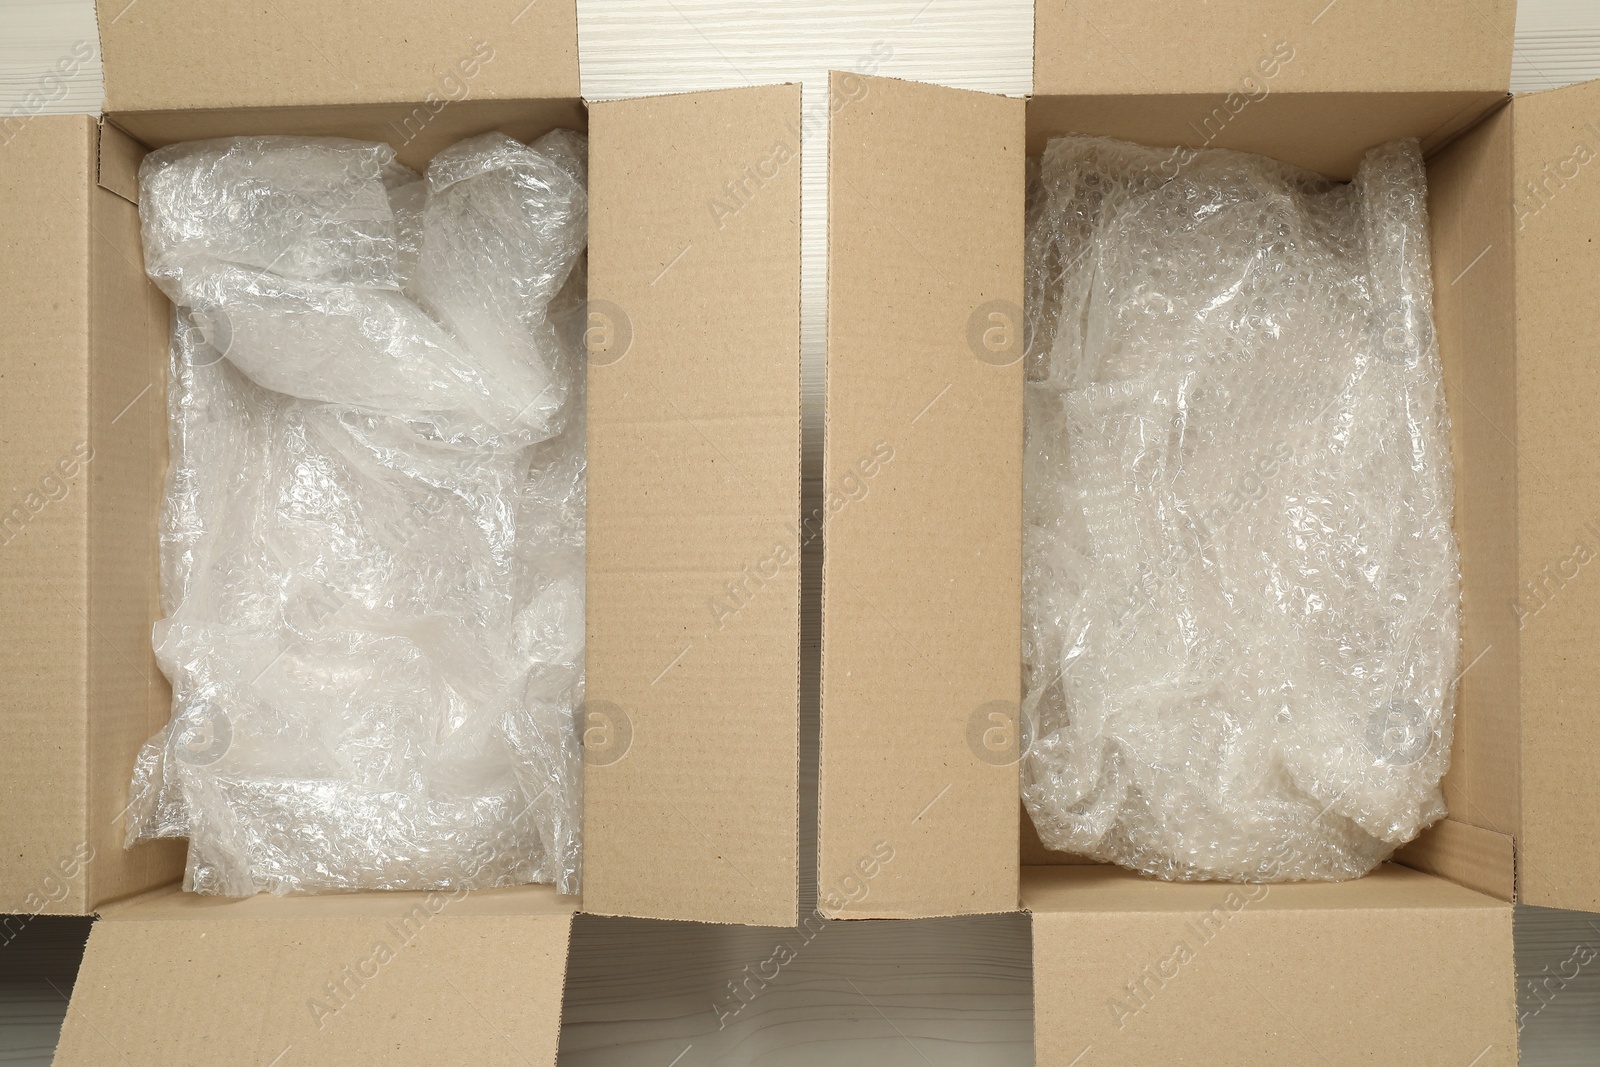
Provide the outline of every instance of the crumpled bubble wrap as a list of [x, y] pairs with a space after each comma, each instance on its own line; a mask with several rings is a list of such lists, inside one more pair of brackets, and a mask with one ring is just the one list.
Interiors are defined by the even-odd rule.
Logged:
[[1452, 524], [1453, 488], [1441, 365], [1434, 333], [1424, 170], [1415, 141], [1373, 149], [1346, 185], [1265, 158], [1218, 150], [1184, 156], [1094, 137], [1052, 140], [1029, 178], [1024, 559], [1024, 800], [1045, 845], [1171, 879], [1338, 880], [1363, 875], [1446, 812], [1438, 783], [1447, 768], [1459, 654], [1459, 564]]
[[154, 627], [155, 654], [174, 687], [174, 718], [139, 754], [132, 785], [127, 838], [188, 837], [187, 889], [229, 895], [323, 890], [477, 888], [541, 881], [575, 893], [579, 880], [580, 754], [576, 718], [583, 678], [584, 451], [581, 328], [586, 227], [585, 139], [560, 130], [529, 146], [489, 133], [445, 150], [422, 177], [398, 165], [388, 146], [330, 139], [240, 138], [175, 145], [149, 154], [141, 170], [141, 217], [148, 272], [176, 305], [169, 387], [171, 457], [160, 532], [164, 618]]

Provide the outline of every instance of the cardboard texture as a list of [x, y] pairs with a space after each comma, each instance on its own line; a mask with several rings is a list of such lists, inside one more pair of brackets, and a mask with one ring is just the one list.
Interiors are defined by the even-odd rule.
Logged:
[[1380, 0], [1208, 0], [1199, 7], [1188, 0], [1036, 0], [1034, 96], [1071, 95], [1113, 96], [1200, 93], [1220, 96], [1245, 89], [1243, 79], [1261, 74], [1256, 64], [1281, 41], [1293, 47], [1297, 58], [1283, 68], [1281, 89], [1300, 93], [1478, 91], [1505, 92], [1509, 83], [1516, 0], [1441, 0], [1423, 5], [1397, 5]]
[[587, 115], [578, 98], [534, 101], [461, 98], [448, 104], [397, 103], [226, 109], [198, 111], [116, 112], [108, 119], [150, 148], [185, 141], [240, 135], [334, 136], [388, 142], [395, 148], [400, 162], [419, 171], [443, 148], [481, 132], [495, 129], [528, 143], [553, 128], [587, 129]]
[[1516, 344], [1516, 454], [1518, 590], [1510, 609], [1521, 625], [1521, 823], [1518, 844], [1520, 899], [1526, 903], [1600, 911], [1600, 786], [1592, 756], [1600, 745], [1600, 726], [1594, 680], [1600, 672], [1600, 577], [1591, 566], [1600, 550], [1600, 440], [1595, 433], [1596, 396], [1600, 394], [1600, 365], [1593, 357], [1594, 317], [1600, 302], [1600, 273], [1596, 269], [1600, 235], [1600, 82], [1518, 98], [1512, 106], [1514, 145]]
[[1361, 1062], [1512, 1067], [1517, 1063], [1511, 909], [1443, 880], [1388, 864], [1364, 879], [1338, 885], [1239, 886], [1210, 883], [1163, 884], [1106, 866], [1029, 868], [1023, 876], [1023, 903], [1032, 912], [1036, 1062], [1043, 1067], [1107, 1064], [1276, 1064], [1324, 1067], [1330, 1062]]
[[[88, 661], [86, 838], [97, 859], [86, 865], [89, 903], [138, 893], [173, 879], [181, 869], [182, 844], [170, 841], [126, 851], [122, 848], [132, 754], [171, 718], [171, 690], [156, 663], [151, 644], [151, 622], [160, 617], [158, 519], [168, 448], [165, 378], [171, 316], [168, 302], [144, 274], [137, 207], [98, 183], [91, 187], [90, 215], [88, 435], [96, 460], [88, 467]], [[136, 184], [136, 168], [142, 153], [116, 130], [105, 129], [101, 135], [98, 174], [114, 173], [113, 185]]]
[[1028, 154], [1038, 155], [1050, 138], [1069, 133], [1104, 135], [1146, 144], [1181, 145], [1194, 149], [1221, 148], [1269, 155], [1340, 180], [1352, 178], [1364, 152], [1373, 145], [1406, 136], [1419, 136], [1425, 152], [1440, 147], [1504, 97], [1504, 91], [1397, 93], [1286, 93], [1265, 81], [1255, 94], [1227, 96], [1199, 93], [1155, 97], [1135, 95], [1036, 98], [1028, 103]]
[[58, 1047], [56, 1064], [188, 1065], [329, 1063], [426, 1065], [454, 1063], [519, 1065], [555, 1063], [572, 903], [543, 886], [473, 894], [401, 893], [225, 901], [166, 890], [109, 908], [93, 928]]
[[8, 340], [0, 377], [8, 403], [0, 428], [0, 484], [6, 491], [0, 521], [0, 576], [6, 608], [4, 640], [0, 640], [0, 670], [6, 679], [4, 722], [8, 743], [0, 752], [0, 809], [10, 814], [4, 821], [5, 863], [0, 865], [0, 907], [16, 915], [85, 910], [83, 866], [86, 726], [81, 711], [87, 696], [90, 627], [81, 606], [87, 602], [88, 469], [92, 463], [87, 418], [90, 231], [88, 225], [96, 142], [93, 119], [32, 119], [0, 153], [0, 227], [9, 250], [2, 277], [7, 297], [0, 305], [0, 333]]
[[[1024, 104], [1019, 100], [851, 74], [834, 74], [829, 139], [829, 313], [824, 481], [830, 500], [825, 534], [818, 876], [823, 911], [838, 918], [905, 917], [1015, 910], [1017, 869], [1015, 728], [1020, 697], [1021, 334]], [[866, 881], [862, 874], [885, 846], [894, 859]]]
[[594, 104], [591, 180], [588, 513], [588, 620], [585, 802], [585, 911], [786, 926], [798, 921], [799, 329], [800, 87], [780, 86]]
[[181, 850], [171, 844], [124, 852], [121, 821], [132, 751], [170, 715], [170, 693], [150, 651], [149, 624], [156, 606], [156, 509], [166, 444], [159, 357], [167, 329], [167, 306], [144, 277], [133, 205], [96, 184], [100, 137], [92, 117], [32, 118], [0, 157], [0, 180], [8, 185], [0, 227], [14, 243], [4, 314], [11, 343], [4, 369], [9, 406], [3, 455], [14, 499], [3, 514], [3, 578], [7, 606], [7, 724], [18, 740], [5, 751], [6, 810], [25, 815], [5, 821], [9, 860], [0, 875], [6, 912], [83, 914], [101, 900], [158, 886], [179, 874]]
[[1241, 0], [1210, 0], [1201, 7], [1179, 0], [1129, 4], [1111, 0], [1041, 0], [1036, 4], [1034, 96], [1029, 105], [1029, 154], [1037, 154], [1050, 137], [1072, 132], [1110, 135], [1143, 143], [1259, 152], [1342, 179], [1351, 177], [1364, 149], [1399, 136], [1419, 136], [1427, 149], [1438, 146], [1472, 122], [1508, 90], [1515, 0], [1448, 0], [1440, 4], [1399, 6], [1376, 0], [1302, 0], [1270, 4]]
[[1447, 817], [1395, 853], [1394, 861], [1413, 869], [1446, 878], [1458, 884], [1505, 902], [1514, 901], [1516, 892], [1515, 881], [1516, 861], [1513, 836]]
[[524, 100], [580, 97], [575, 0], [476, 0], [469, 14], [454, 6], [418, 0], [329, 4], [311, 0], [273, 0], [269, 3], [196, 3], [191, 0], [96, 0], [105, 83], [105, 111], [109, 113], [403, 102], [427, 106], [466, 98]]
[[[1515, 307], [1513, 281], [1514, 218], [1508, 207], [1511, 185], [1512, 108], [1501, 108], [1459, 141], [1428, 160], [1430, 223], [1435, 283], [1435, 321], [1443, 363], [1456, 490], [1456, 525], [1463, 578], [1462, 676], [1459, 683], [1451, 766], [1442, 784], [1452, 824], [1476, 827], [1510, 839], [1520, 826], [1518, 758], [1518, 628], [1510, 605], [1516, 589], [1516, 470]], [[1510, 873], [1455, 869], [1451, 861], [1480, 853], [1442, 845], [1441, 836], [1465, 837], [1455, 830], [1441, 827], [1428, 831], [1406, 855], [1406, 863], [1431, 850], [1439, 872], [1480, 887], [1491, 882], [1503, 900]]]

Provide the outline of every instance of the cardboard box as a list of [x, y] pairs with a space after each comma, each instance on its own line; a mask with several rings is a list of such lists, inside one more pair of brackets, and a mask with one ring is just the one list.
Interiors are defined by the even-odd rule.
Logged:
[[[863, 104], [834, 111], [830, 136], [826, 480], [831, 486], [879, 441], [894, 449], [868, 500], [831, 521], [824, 570], [819, 876], [825, 911], [838, 918], [907, 917], [1022, 910], [1032, 913], [1038, 1063], [1316, 1063], [1347, 1060], [1487, 1066], [1517, 1059], [1511, 902], [1600, 910], [1600, 784], [1585, 765], [1600, 736], [1591, 680], [1600, 666], [1600, 579], [1584, 570], [1600, 545], [1600, 449], [1592, 432], [1600, 375], [1585, 349], [1600, 296], [1593, 243], [1600, 234], [1600, 83], [1507, 101], [1514, 4], [1468, 0], [1407, 7], [1367, 0], [1295, 3], [1039, 0], [1034, 97], [1026, 101], [875, 79]], [[1019, 843], [1016, 737], [1019, 682], [1024, 156], [1069, 131], [1164, 145], [1256, 151], [1347, 179], [1366, 148], [1397, 137], [1420, 136], [1428, 159], [1438, 329], [1448, 385], [1465, 595], [1463, 667], [1451, 771], [1444, 785], [1451, 815], [1369, 878], [1338, 885], [1171, 885], [1042, 850], [1024, 815]], [[859, 866], [881, 841], [896, 858], [866, 881]], [[1010, 752], [986, 751], [980, 737], [998, 721]], [[860, 93], [856, 75], [838, 74], [834, 94]]]
[[[574, 0], [488, 0], [467, 10], [409, 0], [378, 8], [285, 0], [263, 5], [109, 0], [98, 9], [106, 82], [105, 115], [8, 122], [0, 152], [0, 228], [8, 248], [0, 315], [7, 408], [0, 443], [9, 496], [0, 510], [5, 746], [0, 784], [0, 912], [7, 941], [36, 914], [98, 914], [58, 1052], [58, 1063], [553, 1062], [568, 932], [573, 911], [790, 926], [797, 918], [798, 566], [777, 567], [726, 618], [710, 606], [794, 534], [799, 510], [799, 86], [785, 85], [585, 105], [580, 97]], [[170, 692], [151, 655], [150, 626], [158, 616], [156, 524], [165, 463], [168, 303], [144, 277], [136, 204], [138, 165], [146, 149], [190, 139], [242, 134], [338, 135], [391, 142], [415, 168], [455, 140], [494, 128], [527, 140], [555, 127], [588, 128], [591, 144], [588, 604], [584, 890], [581, 902], [539, 886], [473, 894], [364, 894], [230, 901], [181, 893], [184, 842], [121, 847], [134, 753], [170, 716]], [[743, 192], [730, 213], [707, 210], [731, 182]]]

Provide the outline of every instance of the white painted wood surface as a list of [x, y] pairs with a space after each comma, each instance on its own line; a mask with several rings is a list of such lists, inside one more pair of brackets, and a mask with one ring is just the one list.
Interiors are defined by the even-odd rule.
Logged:
[[[562, 1064], [692, 1067], [708, 1064], [1010, 1065], [1032, 1063], [1030, 945], [1026, 921], [1019, 916], [935, 921], [834, 923], [817, 934], [580, 917], [574, 932], [562, 1040]], [[1018, 0], [579, 0], [585, 94], [594, 99], [781, 81], [800, 81], [808, 110], [821, 106], [825, 72], [876, 59], [878, 73], [1013, 94], [1027, 93], [1031, 82], [1031, 3]], [[1575, 955], [1600, 945], [1600, 917], [1520, 907], [1517, 918], [1519, 990], [1526, 1014], [1522, 1061], [1530, 1067], [1600, 1063], [1600, 960], [1580, 968], [1577, 979], [1559, 980]], [[51, 73], [96, 39], [90, 0], [0, 0], [0, 114], [93, 113], [102, 94], [97, 54], [62, 76]], [[47, 1064], [86, 925], [80, 921], [39, 921], [0, 952], [0, 1064]], [[1595, 0], [1521, 0], [1512, 88], [1530, 92], [1600, 75], [1600, 3]], [[803, 351], [808, 412], [806, 470], [813, 483], [819, 468], [825, 212], [825, 124], [804, 145]], [[769, 959], [782, 943], [795, 957], [740, 1010], [729, 988]], [[815, 641], [814, 611], [806, 634]]]

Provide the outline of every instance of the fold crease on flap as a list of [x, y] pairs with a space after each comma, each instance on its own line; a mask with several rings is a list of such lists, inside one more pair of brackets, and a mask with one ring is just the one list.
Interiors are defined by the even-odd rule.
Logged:
[[[1334, 884], [1254, 885], [1156, 883], [1110, 867], [1030, 869], [1023, 879], [1023, 898], [1032, 914], [1036, 1062], [1068, 1066], [1092, 1047], [1095, 1056], [1117, 1063], [1318, 1063], [1353, 1052], [1392, 1062], [1514, 1066], [1518, 1060], [1511, 907], [1444, 881], [1390, 865], [1359, 881]], [[1418, 1020], [1447, 1020], [1450, 1026], [1418, 1025]]]
[[381, 6], [324, 4], [315, 0], [280, 0], [260, 5], [199, 3], [190, 0], [96, 0], [107, 112], [398, 102], [422, 104], [433, 114], [465, 100], [579, 98], [576, 0], [481, 0], [465, 8], [418, 0], [394, 0]]
[[584, 909], [592, 913], [792, 927], [798, 915], [798, 751], [800, 428], [800, 89], [794, 84], [596, 103], [591, 114], [587, 659]]
[[1465, 90], [1508, 92], [1516, 0], [1443, 0], [1425, 5], [1396, 5], [1380, 0], [1301, 0], [1264, 4], [1251, 0], [1208, 0], [1202, 14], [1187, 0], [1151, 0], [1133, 5], [1119, 0], [1038, 0], [1035, 11], [1034, 95], [1149, 93], [1260, 94], [1265, 83], [1283, 77], [1273, 89], [1304, 92], [1373, 91], [1419, 92]]
[[230, 902], [256, 915], [249, 921], [226, 918], [227, 905], [199, 903], [193, 894], [157, 893], [112, 910], [92, 929], [54, 1061], [58, 1065], [121, 1063], [138, 1067], [175, 1064], [366, 1062], [379, 1047], [386, 1063], [424, 1067], [442, 1063], [555, 1064], [572, 914], [546, 886], [488, 894], [414, 893]]
[[1499, 606], [1520, 636], [1520, 830], [1517, 843], [1519, 901], [1535, 905], [1600, 911], [1600, 777], [1595, 774], [1593, 754], [1600, 746], [1595, 680], [1600, 674], [1600, 474], [1600, 437], [1595, 434], [1596, 397], [1600, 395], [1600, 360], [1594, 359], [1594, 316], [1600, 305], [1600, 271], [1595, 270], [1600, 238], [1600, 81], [1516, 98], [1510, 109], [1514, 148], [1515, 280], [1515, 453], [1517, 584], [1514, 599]]
[[824, 914], [837, 918], [911, 917], [1015, 911], [1018, 839], [1010, 833], [1018, 802], [1016, 735], [1019, 709], [1022, 396], [1021, 340], [1024, 103], [1018, 99], [835, 72], [830, 100], [827, 409], [823, 484], [853, 488], [826, 517], [819, 795], [819, 898]]

